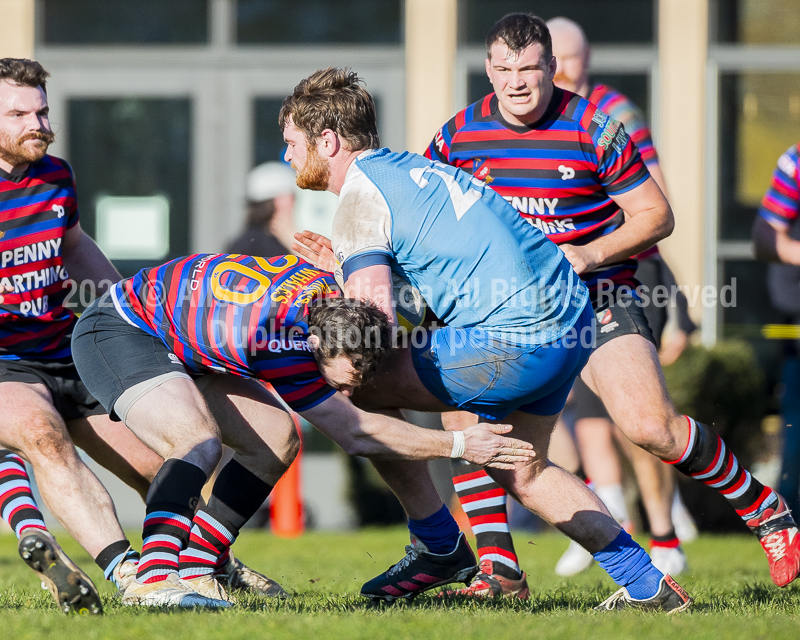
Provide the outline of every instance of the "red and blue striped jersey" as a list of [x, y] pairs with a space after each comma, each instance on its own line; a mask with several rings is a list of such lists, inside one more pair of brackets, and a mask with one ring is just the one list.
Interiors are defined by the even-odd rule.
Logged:
[[[653, 143], [651, 133], [642, 112], [631, 100], [616, 90], [606, 85], [598, 84], [592, 87], [588, 100], [594, 104], [602, 111], [623, 124], [627, 133], [638, 149], [645, 164], [649, 167], [658, 164], [658, 156]], [[660, 255], [658, 245], [654, 245], [636, 256], [637, 260], [647, 259]]]
[[[567, 243], [581, 245], [614, 231], [624, 222], [624, 214], [609, 196], [624, 193], [647, 181], [649, 174], [637, 149], [621, 124], [578, 95], [557, 88], [542, 119], [529, 126], [517, 126], [507, 122], [499, 112], [496, 94], [489, 95], [458, 113], [440, 129], [426, 152], [426, 156], [460, 168], [485, 182], [512, 204], [527, 221], [541, 230], [556, 244]], [[632, 258], [581, 275], [591, 290], [601, 278], [632, 285], [637, 262]]]
[[78, 223], [79, 217], [74, 179], [71, 168], [64, 160], [47, 155], [39, 161], [31, 164], [24, 174], [15, 177], [0, 169], [0, 298], [0, 359], [54, 359], [70, 357], [70, 336], [76, 317], [64, 304], [71, 288], [65, 286], [68, 275], [63, 263], [63, 241], [66, 230]]
[[768, 190], [762, 200], [759, 214], [768, 221], [772, 222], [784, 227], [790, 226], [800, 215], [800, 143], [793, 146], [780, 156]]
[[624, 125], [626, 131], [638, 149], [645, 164], [649, 166], [658, 163], [658, 156], [653, 144], [651, 133], [643, 114], [631, 100], [616, 90], [606, 85], [598, 84], [593, 86], [588, 99], [591, 103], [595, 104], [599, 109]]
[[226, 373], [269, 381], [292, 410], [303, 411], [316, 406], [335, 392], [322, 377], [308, 343], [308, 306], [316, 298], [340, 294], [334, 277], [291, 255], [267, 259], [236, 254], [199, 254], [177, 259], [160, 266], [144, 269], [131, 278], [119, 282], [110, 291], [117, 310], [128, 322], [157, 337], [194, 373]]

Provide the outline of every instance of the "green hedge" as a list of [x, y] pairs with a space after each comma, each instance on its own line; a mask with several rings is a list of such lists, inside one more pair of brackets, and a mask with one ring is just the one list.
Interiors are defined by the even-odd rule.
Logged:
[[755, 456], [761, 437], [760, 423], [766, 408], [766, 393], [763, 374], [758, 364], [754, 350], [750, 344], [741, 340], [724, 340], [709, 349], [699, 346], [690, 346], [674, 364], [664, 368], [668, 389], [678, 410], [714, 428], [726, 441], [733, 451], [745, 461], [750, 460]]

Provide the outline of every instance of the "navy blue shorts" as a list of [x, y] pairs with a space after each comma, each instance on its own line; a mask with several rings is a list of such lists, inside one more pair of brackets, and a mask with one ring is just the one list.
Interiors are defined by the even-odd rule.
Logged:
[[556, 341], [542, 345], [520, 346], [491, 337], [482, 329], [445, 327], [428, 332], [422, 346], [411, 345], [414, 367], [424, 386], [441, 401], [450, 406], [474, 413], [486, 419], [498, 421], [517, 410], [536, 415], [554, 415], [562, 410], [574, 381], [588, 360], [594, 344], [594, 315], [591, 307], [588, 303], [578, 320], [568, 334]]

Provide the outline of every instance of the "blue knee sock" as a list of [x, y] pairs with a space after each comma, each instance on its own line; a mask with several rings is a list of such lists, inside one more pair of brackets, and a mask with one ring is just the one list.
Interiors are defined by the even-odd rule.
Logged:
[[460, 531], [457, 524], [447, 508], [444, 504], [439, 511], [424, 519], [420, 520], [409, 519], [408, 527], [411, 533], [428, 547], [429, 551], [436, 554], [449, 554], [454, 550], [458, 542]]
[[664, 575], [653, 566], [649, 557], [642, 547], [632, 540], [629, 534], [623, 530], [609, 545], [599, 552], [592, 554], [594, 558], [618, 585], [625, 587], [632, 598], [641, 600], [651, 598], [658, 592], [660, 581]]

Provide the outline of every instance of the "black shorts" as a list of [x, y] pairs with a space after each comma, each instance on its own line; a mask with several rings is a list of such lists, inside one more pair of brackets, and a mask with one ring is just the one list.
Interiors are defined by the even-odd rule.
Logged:
[[[666, 286], [662, 274], [662, 262], [660, 258], [651, 258], [639, 261], [636, 273], [636, 278], [649, 292], [653, 292], [658, 286]], [[642, 308], [651, 330], [656, 348], [660, 350], [661, 339], [668, 320], [668, 313], [669, 309], [667, 305], [651, 303]]]
[[54, 407], [65, 421], [105, 414], [106, 412], [99, 402], [91, 394], [79, 376], [72, 359], [46, 360], [10, 360], [0, 359], [0, 382], [16, 382], [30, 384], [44, 384], [50, 393]]
[[113, 421], [123, 420], [125, 415], [118, 415], [115, 406], [126, 391], [155, 378], [190, 377], [182, 362], [160, 339], [131, 324], [120, 316], [109, 299], [109, 294], [105, 294], [89, 307], [80, 317], [73, 332], [72, 349], [75, 365], [86, 385], [106, 410]]
[[[649, 325], [645, 307], [641, 306], [629, 287], [620, 287], [605, 293], [599, 300], [593, 296], [592, 303], [596, 320], [596, 328], [595, 349], [620, 336], [635, 334], [641, 335], [655, 345], [658, 345]], [[589, 388], [579, 377], [574, 384], [570, 404], [571, 414], [576, 421], [585, 418], [601, 418], [610, 419], [602, 401]]]
[[655, 345], [656, 343], [643, 307], [639, 298], [635, 296], [631, 288], [626, 286], [622, 286], [609, 291], [593, 295], [591, 301], [597, 323], [596, 328], [595, 349], [618, 337], [634, 334], [640, 335]]

